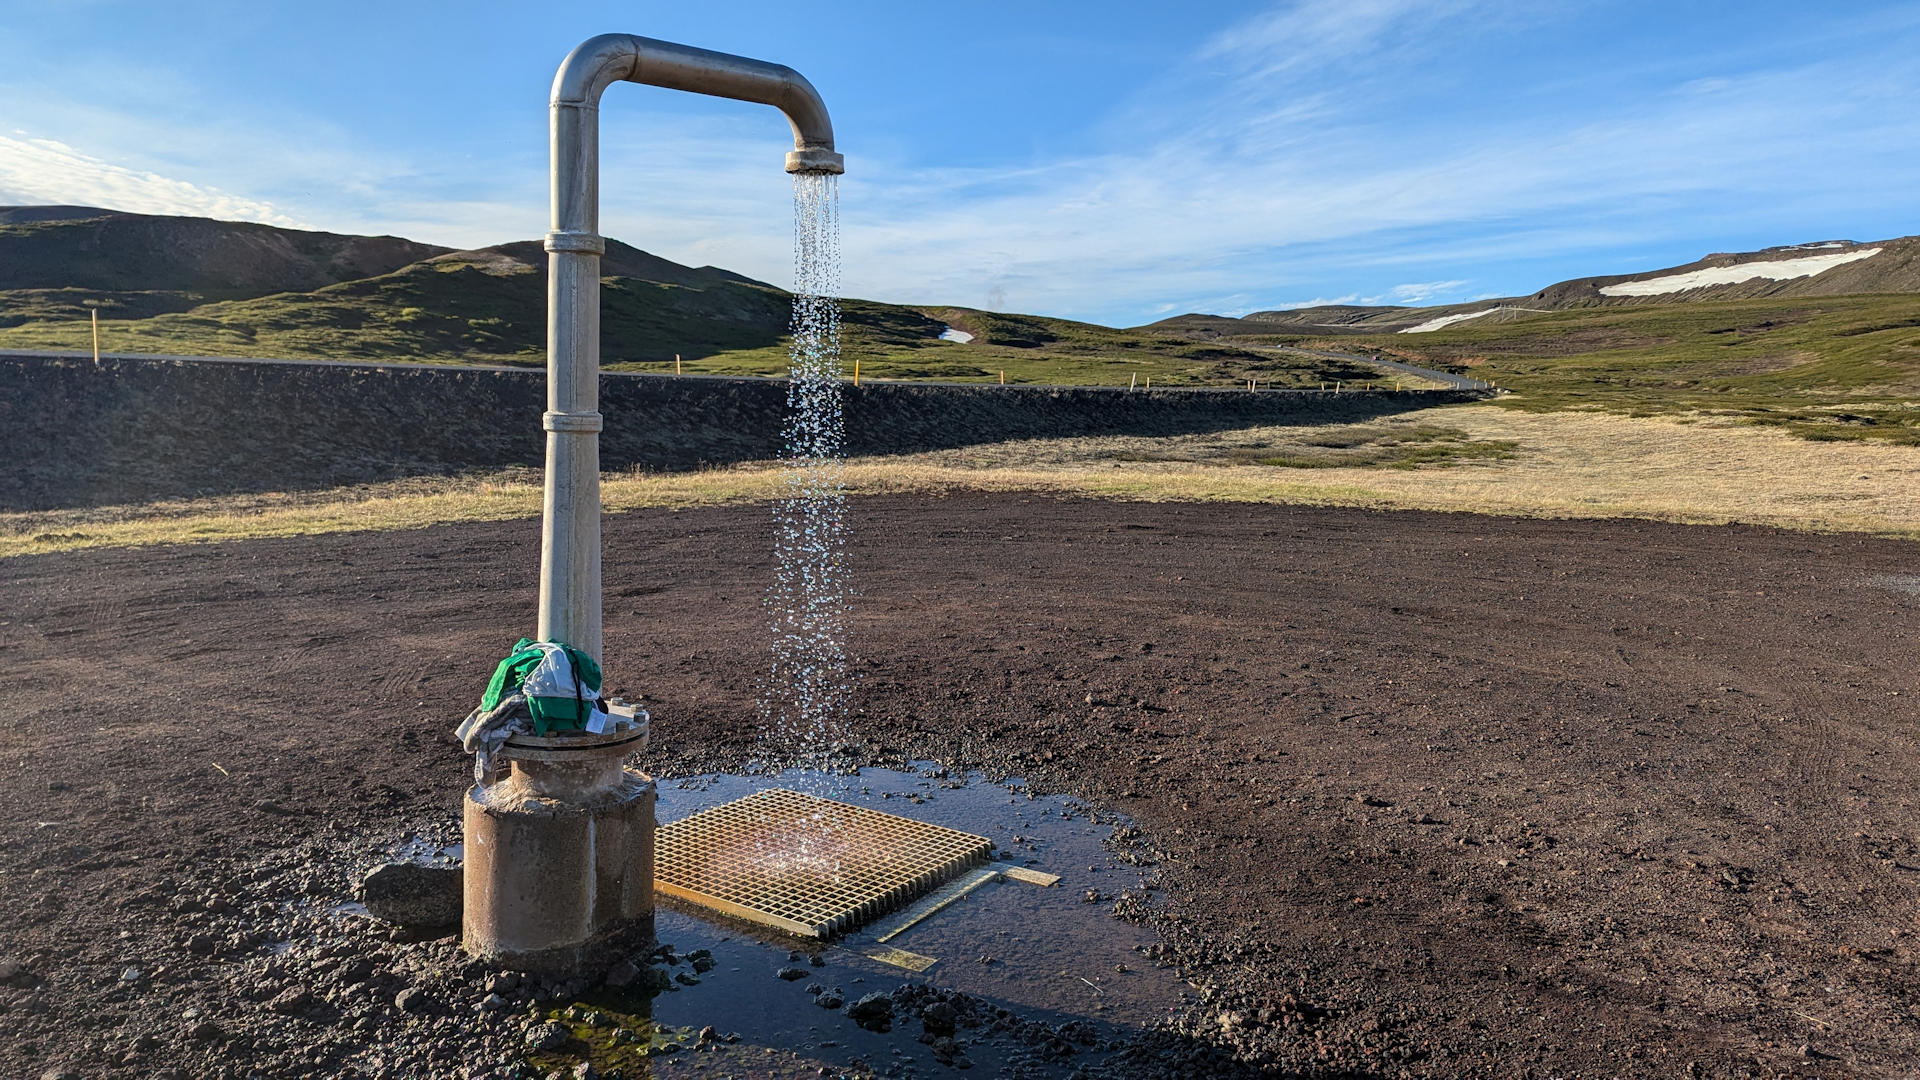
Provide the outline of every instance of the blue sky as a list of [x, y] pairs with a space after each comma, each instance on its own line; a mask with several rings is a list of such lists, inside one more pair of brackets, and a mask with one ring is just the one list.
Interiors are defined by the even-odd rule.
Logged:
[[[1566, 277], [1661, 268], [1714, 252], [1835, 238], [1870, 240], [1920, 231], [1920, 3], [1382, 0], [920, 4], [900, 3], [216, 3], [0, 2], [0, 202], [68, 202], [398, 235], [462, 247], [536, 237], [546, 228], [546, 92], [558, 60], [580, 39], [609, 30], [639, 33], [793, 64], [823, 92], [850, 168], [842, 186], [846, 292], [883, 300], [992, 307], [1131, 325], [1185, 311], [1235, 313], [1321, 301], [1430, 304], [1525, 293]], [[717, 264], [784, 285], [792, 276], [785, 124], [772, 109], [623, 84], [610, 90], [603, 116], [603, 231], [680, 262]]]

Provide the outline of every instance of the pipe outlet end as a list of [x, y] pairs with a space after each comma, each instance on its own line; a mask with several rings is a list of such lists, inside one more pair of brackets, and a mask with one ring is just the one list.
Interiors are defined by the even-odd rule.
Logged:
[[844, 174], [844, 157], [833, 150], [813, 147], [790, 151], [785, 158], [785, 172], [799, 174]]

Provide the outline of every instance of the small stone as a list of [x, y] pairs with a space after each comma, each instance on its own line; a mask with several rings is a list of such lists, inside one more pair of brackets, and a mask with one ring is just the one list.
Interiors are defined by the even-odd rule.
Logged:
[[211, 1020], [203, 1019], [191, 1024], [186, 1028], [185, 1033], [190, 1040], [199, 1041], [211, 1041], [224, 1038], [225, 1034], [218, 1024]]
[[699, 1042], [704, 1043], [713, 1042], [718, 1037], [718, 1033], [715, 1027], [709, 1025], [702, 1028], [698, 1033], [697, 1038]]
[[197, 933], [189, 936], [186, 941], [186, 946], [190, 952], [200, 955], [207, 955], [213, 953], [217, 946], [217, 941], [212, 935], [205, 933]]
[[952, 1067], [958, 1070], [968, 1070], [972, 1068], [974, 1063], [965, 1054], [956, 1054], [952, 1060]]
[[705, 973], [712, 970], [716, 966], [716, 962], [710, 957], [691, 957], [690, 961], [695, 972], [700, 973]]
[[361, 901], [373, 917], [405, 927], [440, 928], [456, 926], [461, 922], [462, 910], [463, 872], [460, 867], [430, 866], [411, 862], [384, 864], [368, 872], [360, 884]]
[[120, 982], [126, 984], [135, 984], [139, 982], [144, 978], [144, 974], [140, 968], [130, 966], [124, 969], [118, 978]]
[[576, 1065], [568, 1075], [574, 1080], [599, 1080], [599, 1075], [590, 1062], [583, 1062]]
[[510, 1003], [498, 993], [489, 993], [476, 1006], [477, 1011], [490, 1013], [504, 1010], [510, 1007]]
[[604, 981], [607, 986], [617, 989], [626, 987], [637, 979], [641, 971], [631, 960], [621, 959], [611, 965], [604, 977]]
[[282, 991], [267, 1003], [267, 1008], [274, 1012], [287, 1015], [293, 1015], [307, 1012], [315, 1003], [315, 997], [303, 987], [293, 986]]
[[701, 980], [696, 976], [688, 972], [677, 972], [674, 976], [674, 981], [684, 986], [691, 986], [699, 984]]
[[537, 1052], [551, 1051], [564, 1046], [570, 1041], [571, 1035], [566, 1027], [556, 1021], [530, 1025], [525, 1034], [525, 1045], [531, 1050]]
[[484, 982], [483, 989], [489, 993], [500, 994], [510, 992], [519, 986], [521, 979], [518, 972], [500, 972], [490, 975]]
[[824, 992], [827, 989], [824, 984], [817, 983], [811, 983], [805, 988], [805, 992], [811, 995], [817, 995]]
[[816, 1005], [831, 1010], [838, 1010], [844, 1004], [844, 1000], [840, 993], [836, 991], [829, 990], [815, 997], [814, 1001]]
[[823, 956], [819, 954], [812, 954], [807, 958], [810, 965], [816, 967], [821, 967], [825, 965], [825, 961]]
[[805, 970], [789, 966], [780, 968], [776, 972], [776, 977], [786, 981], [794, 981], [807, 978], [808, 974]]
[[428, 1003], [425, 991], [417, 987], [409, 987], [400, 991], [394, 999], [394, 1006], [403, 1012], [416, 1013], [424, 1011]]

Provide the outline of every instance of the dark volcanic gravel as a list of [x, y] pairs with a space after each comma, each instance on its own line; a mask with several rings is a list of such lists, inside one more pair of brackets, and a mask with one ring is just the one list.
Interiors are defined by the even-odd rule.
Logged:
[[[1112, 1063], [1126, 1075], [1227, 1075], [1241, 1067], [1308, 1076], [1904, 1076], [1920, 1056], [1915, 933], [1920, 866], [1915, 658], [1920, 547], [1895, 541], [1627, 522], [1557, 522], [1263, 506], [1135, 504], [971, 495], [855, 502], [854, 723], [848, 764], [928, 758], [1010, 774], [1132, 816], [1163, 888], [1097, 899], [1160, 930], [1158, 953], [1200, 988], [1195, 1006]], [[420, 941], [327, 916], [361, 871], [411, 828], [444, 842], [469, 772], [447, 729], [475, 700], [493, 660], [532, 624], [537, 522], [24, 558], [0, 561], [0, 629], [8, 784], [0, 879], [0, 1076], [335, 1076], [349, 1059], [394, 1076], [499, 1075], [527, 1049], [531, 999], [568, 988], [523, 986], [462, 960], [450, 939]], [[607, 519], [607, 650], [613, 690], [645, 697], [656, 724], [647, 766], [663, 775], [730, 768], [756, 752], [755, 678], [765, 667], [770, 514], [753, 506]]]

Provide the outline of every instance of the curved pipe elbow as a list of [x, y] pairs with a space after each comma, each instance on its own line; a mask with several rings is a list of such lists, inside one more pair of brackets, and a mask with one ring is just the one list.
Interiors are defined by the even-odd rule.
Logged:
[[835, 150], [831, 121], [821, 96], [803, 76], [789, 67], [633, 35], [607, 34], [588, 39], [567, 55], [555, 77], [550, 101], [552, 108], [596, 108], [605, 89], [618, 80], [776, 106], [786, 117], [793, 131], [795, 150], [786, 156], [788, 172], [844, 172], [843, 158]]

